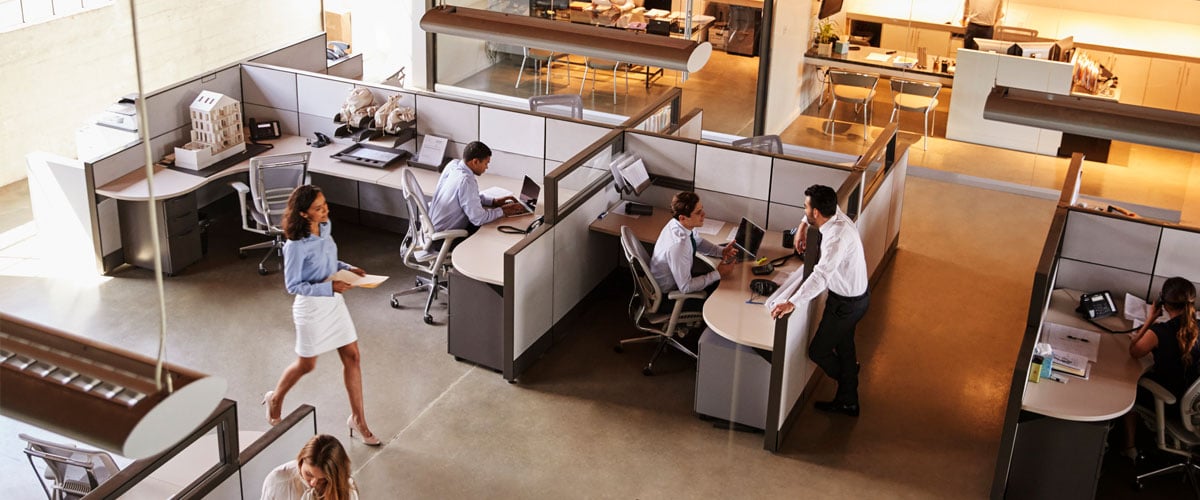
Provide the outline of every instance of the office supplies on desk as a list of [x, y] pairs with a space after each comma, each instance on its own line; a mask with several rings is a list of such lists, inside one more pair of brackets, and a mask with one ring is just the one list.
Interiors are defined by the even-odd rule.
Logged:
[[420, 166], [437, 170], [441, 167], [444, 161], [446, 149], [449, 142], [447, 138], [440, 137], [427, 134], [423, 139], [415, 161], [413, 163]]
[[1076, 311], [1082, 313], [1085, 319], [1098, 319], [1110, 316], [1116, 313], [1115, 304], [1108, 290], [1091, 293], [1085, 293], [1080, 296], [1080, 304]]
[[368, 144], [356, 143], [345, 149], [332, 155], [331, 158], [346, 162], [373, 167], [384, 168], [396, 161], [408, 159], [412, 155], [407, 151]]
[[882, 53], [877, 52], [873, 52], [864, 58], [869, 61], [880, 62], [886, 62], [891, 59], [890, 55]]
[[768, 275], [774, 272], [774, 265], [769, 262], [764, 264], [753, 266], [751, 269], [752, 274], [761, 276], [762, 275]]
[[1087, 379], [1089, 377], [1091, 364], [1084, 356], [1069, 352], [1060, 350], [1055, 350], [1052, 355], [1053, 363], [1053, 370]]
[[641, 204], [634, 202], [627, 202], [625, 206], [625, 213], [629, 215], [653, 215], [653, 206]]
[[280, 138], [281, 134], [279, 122], [275, 120], [260, 122], [253, 118], [248, 119], [248, 125], [251, 141], [257, 141]]
[[757, 253], [761, 245], [765, 232], [763, 229], [748, 219], [743, 217], [739, 225], [734, 239], [732, 243], [739, 249], [737, 256], [738, 261], [743, 261], [747, 258], [753, 258], [757, 259]]
[[1048, 322], [1043, 324], [1042, 333], [1042, 340], [1050, 345], [1054, 352], [1065, 351], [1080, 355], [1090, 361], [1097, 361], [1101, 337], [1100, 333]]

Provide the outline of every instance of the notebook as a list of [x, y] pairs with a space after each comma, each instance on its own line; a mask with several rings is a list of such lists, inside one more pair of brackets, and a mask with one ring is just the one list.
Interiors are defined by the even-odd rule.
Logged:
[[732, 243], [740, 250], [737, 254], [737, 261], [741, 262], [749, 258], [756, 258], [765, 233], [763, 229], [746, 218], [742, 217], [739, 227]]

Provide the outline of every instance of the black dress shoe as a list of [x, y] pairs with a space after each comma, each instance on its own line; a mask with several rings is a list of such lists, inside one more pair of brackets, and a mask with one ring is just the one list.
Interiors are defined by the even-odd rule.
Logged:
[[858, 404], [850, 403], [844, 403], [836, 401], [819, 401], [814, 403], [814, 408], [821, 411], [833, 413], [842, 413], [854, 417], [858, 417], [860, 413], [860, 408]]

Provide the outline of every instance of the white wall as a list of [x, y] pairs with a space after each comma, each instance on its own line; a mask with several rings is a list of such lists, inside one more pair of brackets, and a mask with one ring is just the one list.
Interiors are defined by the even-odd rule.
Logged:
[[804, 49], [809, 45], [811, 13], [816, 2], [812, 0], [784, 0], [775, 2], [775, 16], [769, 75], [767, 109], [764, 130], [766, 134], [777, 134], [786, 128], [800, 113], [805, 104], [802, 98], [801, 85], [804, 67]]
[[[425, 0], [390, 1], [370, 0], [348, 0], [351, 15], [353, 48], [354, 52], [363, 54], [364, 72], [363, 81], [380, 82], [402, 67], [406, 70], [405, 87], [422, 86], [425, 78], [415, 79], [415, 58], [419, 56], [423, 59], [424, 47], [424, 32], [417, 26], [425, 10]], [[420, 45], [415, 43], [419, 37]]]
[[[0, 186], [25, 178], [25, 153], [37, 150], [75, 157], [74, 131], [123, 95], [137, 90], [130, 11], [126, 2], [116, 2], [112, 7], [98, 9], [0, 34], [0, 68], [5, 72], [0, 81], [0, 180]], [[222, 65], [309, 37], [322, 31], [319, 0], [278, 0], [270, 2], [247, 2], [240, 0], [140, 0], [136, 1], [144, 88], [149, 92]]]

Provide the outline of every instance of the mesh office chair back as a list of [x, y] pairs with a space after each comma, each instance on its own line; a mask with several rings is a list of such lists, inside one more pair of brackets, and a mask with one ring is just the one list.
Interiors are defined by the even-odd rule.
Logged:
[[409, 228], [402, 249], [406, 252], [405, 263], [409, 264], [409, 259], [413, 259], [412, 264], [427, 260], [433, 256], [419, 256], [415, 255], [429, 248], [433, 233], [433, 225], [428, 212], [428, 201], [413, 172], [405, 167], [403, 174], [402, 191], [409, 214]]
[[[32, 437], [25, 434], [19, 434], [19, 438], [27, 442], [24, 452], [43, 487], [49, 499], [81, 498], [100, 484], [108, 480], [118, 472], [119, 468], [109, 453], [101, 451], [81, 449], [71, 444], [60, 444]], [[38, 471], [34, 458], [40, 459], [46, 466], [44, 474]], [[43, 478], [53, 482], [48, 487]]]
[[253, 201], [252, 214], [260, 225], [270, 228], [270, 233], [282, 233], [282, 219], [291, 193], [305, 182], [310, 152], [255, 157], [251, 159], [249, 168], [251, 196]]
[[548, 95], [529, 97], [530, 110], [534, 112], [549, 114], [556, 114], [564, 116], [568, 116], [575, 119], [583, 119], [583, 106], [582, 99], [579, 95], [573, 94], [553, 94]]
[[621, 226], [621, 243], [628, 261], [637, 292], [641, 300], [641, 306], [637, 311], [634, 317], [635, 322], [639, 322], [646, 315], [657, 311], [663, 299], [663, 295], [649, 268], [650, 259], [641, 243], [637, 238], [632, 229], [627, 226]]
[[782, 154], [783, 150], [781, 138], [777, 135], [762, 135], [748, 138], [739, 139], [732, 142], [733, 147], [750, 149], [756, 151], [774, 154]]

